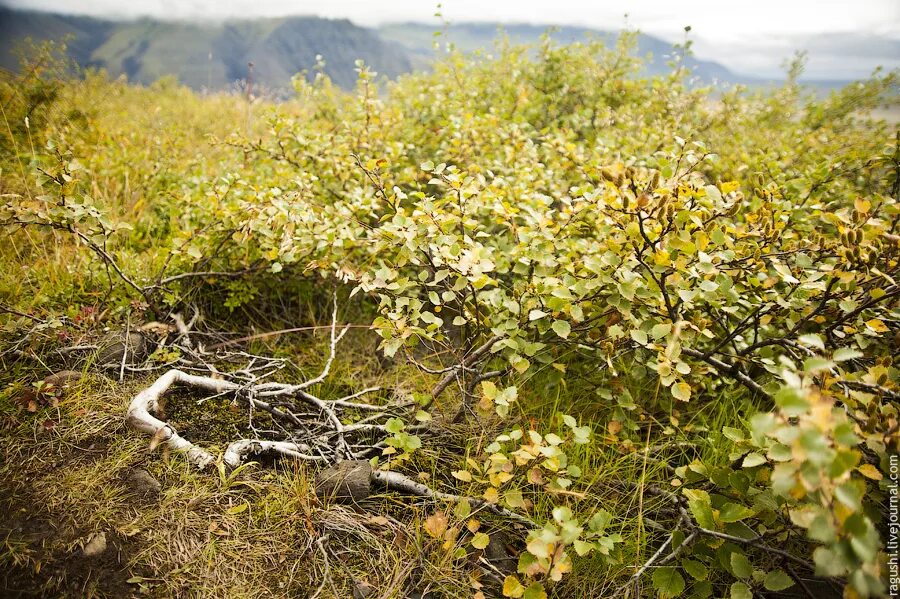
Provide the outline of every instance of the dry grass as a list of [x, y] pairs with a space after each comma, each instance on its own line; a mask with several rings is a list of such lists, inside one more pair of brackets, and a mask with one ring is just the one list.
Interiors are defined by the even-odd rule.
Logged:
[[[368, 584], [383, 597], [405, 597], [413, 589], [429, 589], [437, 596], [463, 596], [469, 586], [465, 567], [455, 567], [449, 551], [424, 540], [419, 524], [436, 506], [387, 495], [373, 497], [359, 506], [330, 505], [317, 499], [311, 487], [311, 473], [302, 465], [288, 462], [250, 467], [232, 475], [196, 471], [178, 456], [159, 451], [150, 454], [147, 441], [124, 427], [123, 414], [132, 394], [142, 385], [140, 380], [122, 385], [91, 376], [67, 392], [57, 407], [46, 407], [33, 414], [15, 401], [21, 385], [9, 386], [0, 396], [0, 412], [6, 427], [0, 443], [0, 489], [4, 507], [0, 508], [0, 569], [0, 594], [30, 596], [78, 596], [117, 597], [144, 594], [162, 597], [351, 597], [356, 584]], [[157, 497], [143, 498], [134, 494], [127, 477], [137, 468], [146, 468], [163, 486]], [[108, 548], [99, 558], [83, 557], [82, 545], [101, 531], [107, 536]]]

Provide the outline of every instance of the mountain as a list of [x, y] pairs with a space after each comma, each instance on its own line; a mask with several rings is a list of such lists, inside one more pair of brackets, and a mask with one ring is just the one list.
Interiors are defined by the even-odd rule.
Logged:
[[[490, 50], [500, 34], [507, 36], [512, 44], [533, 44], [540, 41], [542, 35], [549, 31], [551, 37], [556, 43], [567, 44], [595, 39], [604, 41], [607, 45], [615, 43], [618, 32], [568, 26], [558, 26], [523, 24], [480, 23], [455, 23], [443, 27], [441, 40], [453, 42], [460, 51]], [[387, 24], [379, 27], [378, 31], [383, 38], [400, 44], [419, 57], [433, 56], [434, 26], [418, 23], [408, 22]], [[667, 73], [670, 69], [666, 63], [671, 60], [673, 48], [671, 43], [647, 34], [639, 33], [637, 41], [637, 54], [642, 57], [651, 56], [645, 65], [646, 73], [653, 75]], [[705, 82], [751, 83], [756, 82], [753, 78], [739, 75], [717, 62], [688, 57], [686, 62], [698, 78]]]
[[[26, 37], [38, 40], [69, 38], [70, 56], [81, 66], [105, 68], [113, 76], [125, 75], [130, 81], [147, 84], [169, 74], [195, 89], [227, 89], [247, 77], [249, 61], [254, 63], [253, 82], [279, 93], [290, 89], [290, 77], [315, 65], [317, 54], [325, 58], [325, 72], [339, 85], [349, 89], [356, 82], [355, 61], [361, 57], [374, 71], [392, 78], [412, 70], [427, 69], [435, 56], [432, 46], [435, 26], [421, 23], [393, 23], [374, 29], [360, 27], [348, 21], [311, 17], [297, 17], [194, 21], [155, 20], [148, 18], [118, 21], [13, 9], [0, 7], [0, 68], [14, 70], [19, 66], [14, 50]], [[444, 27], [444, 39], [454, 42], [462, 52], [490, 48], [501, 32], [515, 44], [535, 44], [548, 29], [556, 42], [565, 44], [594, 38], [612, 44], [618, 33], [571, 26], [553, 27], [544, 25], [481, 23], [459, 23]], [[702, 82], [764, 84], [773, 80], [739, 75], [720, 63], [691, 56], [686, 62]], [[673, 50], [671, 43], [650, 35], [638, 34], [638, 55], [651, 56], [645, 67], [649, 74], [666, 73]], [[707, 48], [706, 55], [726, 54], [728, 49]]]
[[130, 81], [147, 84], [165, 75], [174, 75], [183, 83], [195, 89], [222, 89], [247, 76], [249, 61], [254, 63], [253, 78], [256, 83], [277, 90], [288, 89], [292, 75], [315, 66], [317, 54], [325, 56], [325, 71], [339, 86], [352, 87], [356, 79], [355, 62], [360, 57], [378, 73], [393, 77], [413, 69], [410, 53], [398, 44], [384, 40], [373, 30], [357, 26], [347, 20], [334, 20], [315, 17], [298, 17], [193, 23], [144, 19], [129, 21], [109, 21], [83, 17], [6, 9], [0, 8], [0, 68], [15, 69], [18, 65], [13, 49], [28, 36], [35, 40], [73, 38], [69, 45], [72, 58], [83, 66], [102, 67], [115, 76], [125, 74]]

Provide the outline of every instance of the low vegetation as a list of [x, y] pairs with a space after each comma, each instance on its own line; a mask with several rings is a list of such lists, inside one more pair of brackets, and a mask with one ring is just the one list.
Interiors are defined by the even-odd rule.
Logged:
[[[633, 54], [634, 35], [624, 34], [613, 49], [597, 43], [519, 47], [499, 42], [491, 57], [448, 53], [431, 71], [384, 82], [359, 61], [356, 91], [341, 92], [319, 68], [294, 78], [295, 98], [284, 102], [226, 94], [200, 96], [166, 78], [142, 88], [92, 71], [73, 77], [57, 45], [44, 46], [0, 83], [3, 110], [0, 286], [3, 519], [5, 589], [67, 595], [391, 597], [887, 597], [889, 459], [900, 450], [898, 369], [893, 362], [900, 339], [900, 132], [868, 114], [896, 101], [897, 75], [880, 73], [819, 99], [798, 85], [803, 60], [793, 63], [784, 86], [766, 90], [699, 88], [682, 62], [690, 47], [677, 47], [669, 75], [647, 78]], [[321, 492], [324, 472], [363, 467], [365, 493]]]

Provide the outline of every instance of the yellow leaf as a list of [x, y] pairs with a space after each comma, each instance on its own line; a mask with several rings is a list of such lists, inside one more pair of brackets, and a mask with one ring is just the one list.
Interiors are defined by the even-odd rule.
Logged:
[[525, 591], [524, 587], [515, 575], [509, 575], [504, 579], [503, 592], [504, 597], [509, 597], [515, 599], [522, 597]]
[[463, 482], [472, 482], [472, 477], [471, 473], [465, 470], [451, 471], [451, 475], [455, 478]]
[[871, 464], [867, 464], [860, 465], [857, 470], [866, 477], [873, 480], [878, 481], [882, 480], [883, 476], [881, 472], [877, 468]]
[[441, 537], [447, 529], [448, 523], [448, 519], [442, 511], [439, 511], [427, 518], [424, 524], [424, 528], [428, 534], [435, 538]]
[[708, 235], [703, 231], [699, 231], [694, 235], [695, 243], [696, 247], [701, 251], [706, 251], [710, 240]]
[[551, 556], [555, 549], [555, 545], [540, 538], [534, 538], [529, 541], [526, 547], [527, 551], [539, 559], [545, 559]]
[[884, 333], [889, 331], [889, 329], [880, 319], [874, 318], [866, 321], [866, 325], [873, 331], [879, 333]]
[[471, 542], [472, 546], [479, 550], [484, 549], [489, 545], [490, 539], [488, 535], [480, 532], [474, 535]]
[[483, 494], [483, 498], [490, 503], [497, 503], [499, 500], [499, 494], [497, 489], [493, 487], [489, 487]]
[[674, 398], [681, 401], [689, 401], [691, 394], [691, 386], [684, 382], [680, 382], [672, 386], [671, 391]]

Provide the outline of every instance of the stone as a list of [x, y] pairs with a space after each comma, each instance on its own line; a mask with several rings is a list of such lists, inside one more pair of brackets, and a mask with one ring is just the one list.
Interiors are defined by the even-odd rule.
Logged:
[[322, 470], [316, 477], [315, 484], [317, 496], [345, 503], [354, 503], [366, 498], [371, 494], [372, 466], [367, 460], [345, 460], [332, 467]]
[[161, 485], [145, 468], [135, 468], [130, 471], [126, 477], [126, 483], [130, 491], [139, 497], [148, 498], [156, 497], [161, 491]]
[[489, 535], [489, 542], [484, 551], [484, 557], [494, 566], [502, 572], [507, 574], [515, 572], [518, 564], [518, 557], [511, 547], [513, 539], [510, 535], [503, 531], [498, 531]]
[[81, 380], [85, 375], [81, 372], [69, 370], [64, 370], [45, 377], [42, 381], [44, 385], [49, 385], [58, 390], [63, 390], [76, 383]]
[[355, 581], [353, 588], [353, 599], [366, 599], [375, 595], [376, 591], [374, 586], [364, 581]]
[[105, 532], [100, 532], [92, 537], [83, 547], [82, 552], [85, 557], [95, 557], [100, 555], [106, 551], [107, 547], [107, 542]]
[[141, 361], [146, 356], [147, 350], [147, 344], [143, 335], [136, 332], [131, 332], [125, 340], [123, 336], [116, 335], [110, 338], [97, 352], [97, 364], [103, 366], [120, 364], [124, 356], [127, 364], [133, 364]]

